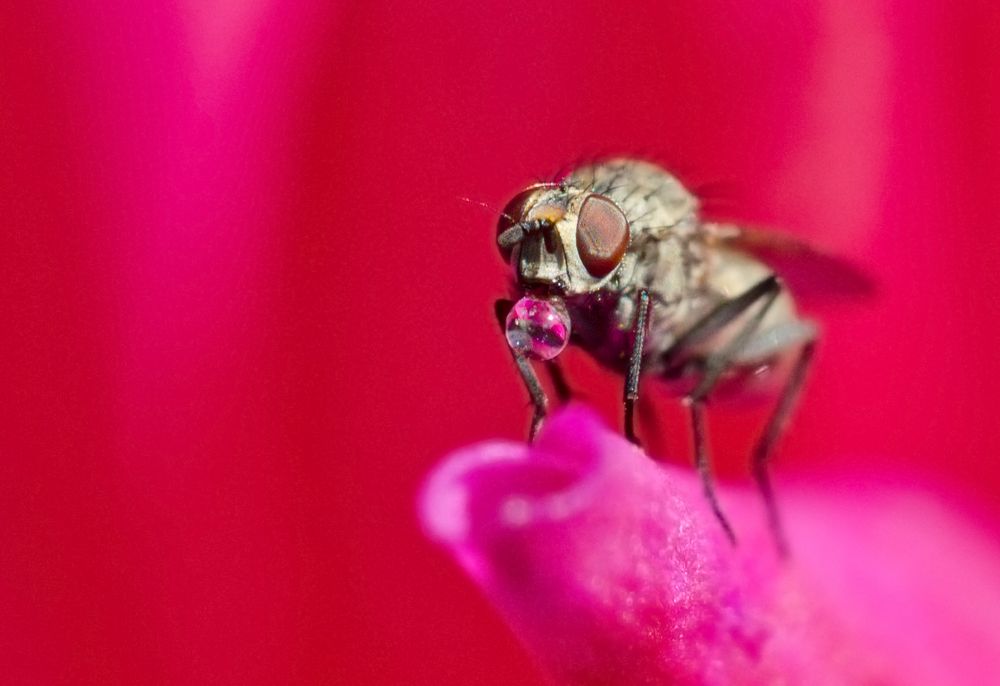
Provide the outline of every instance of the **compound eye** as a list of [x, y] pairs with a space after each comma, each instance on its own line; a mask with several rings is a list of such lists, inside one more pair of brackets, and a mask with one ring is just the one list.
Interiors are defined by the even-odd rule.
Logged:
[[[497, 231], [497, 237], [515, 224], [525, 219], [525, 210], [540, 191], [552, 187], [552, 184], [536, 184], [516, 194], [505, 206], [498, 222]], [[500, 247], [501, 253], [505, 261], [509, 261], [511, 256], [512, 248], [506, 248]]]
[[629, 239], [629, 230], [628, 221], [624, 214], [614, 202], [605, 196], [593, 194], [586, 198], [579, 212], [576, 236], [577, 250], [585, 268], [594, 277], [601, 278], [612, 272], [617, 266], [625, 254]]

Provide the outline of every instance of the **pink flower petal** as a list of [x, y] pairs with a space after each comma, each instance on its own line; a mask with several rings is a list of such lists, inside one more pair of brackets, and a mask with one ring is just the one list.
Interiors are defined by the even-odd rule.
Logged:
[[795, 558], [784, 564], [776, 556], [755, 492], [722, 488], [723, 506], [736, 525], [741, 544], [733, 550], [708, 508], [693, 470], [657, 464], [580, 408], [571, 408], [552, 418], [535, 446], [496, 441], [461, 450], [450, 457], [430, 476], [421, 498], [421, 511], [427, 534], [446, 546], [489, 597], [547, 670], [563, 682], [578, 684], [986, 684], [1000, 669], [1000, 556], [990, 543], [918, 495], [851, 488], [828, 494], [781, 491]]

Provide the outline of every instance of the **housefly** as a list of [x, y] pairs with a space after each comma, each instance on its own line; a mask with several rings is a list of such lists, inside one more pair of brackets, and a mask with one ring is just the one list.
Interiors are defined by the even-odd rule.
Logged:
[[709, 504], [732, 543], [736, 537], [717, 500], [710, 472], [705, 405], [719, 387], [745, 384], [787, 362], [776, 405], [751, 454], [752, 473], [762, 493], [777, 545], [786, 550], [768, 471], [768, 462], [790, 415], [812, 360], [818, 332], [814, 323], [799, 316], [789, 287], [776, 264], [790, 261], [806, 265], [807, 279], [832, 277], [843, 290], [864, 292], [870, 287], [863, 275], [791, 238], [729, 224], [712, 223], [701, 219], [698, 200], [672, 174], [648, 161], [614, 159], [577, 168], [558, 182], [532, 185], [515, 196], [501, 213], [496, 240], [502, 255], [512, 268], [518, 301], [499, 300], [495, 311], [534, 407], [530, 435], [533, 439], [545, 416], [548, 400], [531, 361], [545, 361], [560, 397], [569, 397], [568, 387], [554, 360], [571, 341], [604, 365], [624, 375], [624, 432], [635, 443], [634, 412], [642, 377], [656, 376], [669, 382], [666, 386], [682, 399], [690, 415], [695, 460]]

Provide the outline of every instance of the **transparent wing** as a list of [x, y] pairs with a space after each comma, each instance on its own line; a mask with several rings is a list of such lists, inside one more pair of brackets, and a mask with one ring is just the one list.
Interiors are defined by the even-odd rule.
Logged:
[[706, 223], [702, 226], [708, 234], [710, 242], [720, 246], [743, 251], [755, 256], [770, 267], [787, 283], [794, 294], [801, 297], [817, 299], [872, 299], [877, 293], [877, 282], [860, 266], [848, 260], [830, 254], [788, 234], [758, 228], [719, 223]]

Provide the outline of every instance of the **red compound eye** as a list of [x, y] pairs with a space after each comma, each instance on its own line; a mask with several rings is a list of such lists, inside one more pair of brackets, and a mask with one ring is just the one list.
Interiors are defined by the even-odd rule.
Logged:
[[628, 245], [629, 235], [628, 220], [615, 203], [608, 198], [597, 194], [592, 194], [586, 198], [579, 213], [576, 237], [577, 249], [585, 268], [592, 276], [600, 278], [605, 276], [615, 269], [624, 255]]
[[[516, 194], [505, 206], [498, 222], [497, 232], [498, 236], [515, 224], [524, 219], [525, 210], [542, 190], [552, 187], [552, 184], [536, 184]], [[501, 248], [501, 253], [506, 262], [510, 260], [512, 248]]]

